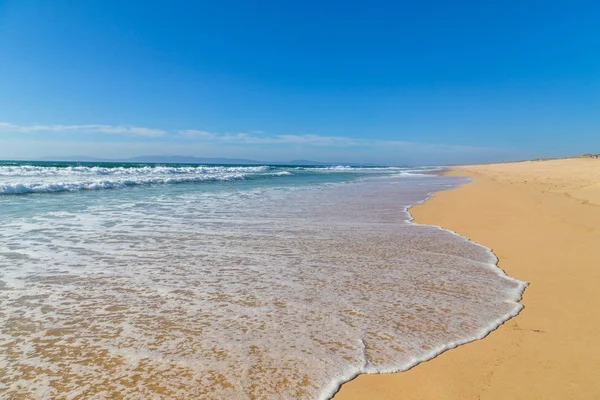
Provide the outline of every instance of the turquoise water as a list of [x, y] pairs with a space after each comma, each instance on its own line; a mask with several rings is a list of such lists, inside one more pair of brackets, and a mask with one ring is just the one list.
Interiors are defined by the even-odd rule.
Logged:
[[2, 162], [0, 166], [0, 320], [0, 397], [45, 398], [109, 398], [310, 399], [328, 399], [342, 383], [359, 374], [404, 370], [457, 345], [481, 337], [518, 312], [524, 283], [508, 277], [498, 267], [491, 251], [449, 231], [411, 223], [408, 208], [437, 191], [456, 187], [466, 179], [425, 174], [435, 168], [183, 165]]
[[[60, 201], [63, 197], [48, 196], [48, 194], [65, 195], [72, 193], [76, 196], [67, 196], [70, 207], [86, 207], [89, 203], [125, 199], [133, 200], [137, 197], [160, 196], [176, 196], [188, 193], [244, 192], [256, 188], [280, 188], [342, 182], [375, 177], [403, 175], [413, 172], [436, 170], [433, 168], [372, 167], [273, 165], [226, 165], [106, 163], [64, 162], [0, 161], [0, 202], [5, 216], [9, 213], [37, 212], [42, 208], [47, 210], [60, 209], [63, 205]], [[26, 194], [44, 194], [44, 196], [10, 196]]]

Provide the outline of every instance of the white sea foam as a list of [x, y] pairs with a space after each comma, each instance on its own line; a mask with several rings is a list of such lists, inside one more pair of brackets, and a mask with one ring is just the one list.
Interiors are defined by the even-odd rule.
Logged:
[[233, 181], [261, 177], [279, 177], [293, 175], [287, 171], [271, 172], [271, 167], [265, 166], [247, 166], [243, 167], [221, 166], [194, 166], [180, 167], [158, 166], [126, 167], [71, 166], [67, 167], [56, 167], [25, 165], [17, 166], [0, 166], [0, 194], [12, 194], [45, 193], [88, 190], [117, 189], [133, 186], [203, 182]]
[[110, 175], [119, 176], [138, 176], [157, 175], [206, 174], [239, 173], [258, 173], [271, 170], [269, 166], [180, 166], [174, 167], [161, 165], [151, 166], [149, 165], [137, 167], [128, 166], [124, 167], [77, 166], [56, 167], [52, 166], [26, 165], [18, 165], [16, 166], [0, 166], [0, 176], [70, 176], [74, 175], [95, 176], [97, 175], [102, 176]]
[[126, 195], [117, 191], [107, 192], [107, 201], [70, 205], [71, 196], [62, 196], [60, 205], [46, 198], [10, 197], [11, 201], [36, 201], [37, 212], [3, 219], [0, 234], [0, 314], [4, 322], [0, 328], [0, 396], [109, 398], [117, 395], [133, 398], [327, 399], [342, 382], [364, 372], [387, 372], [405, 369], [444, 350], [481, 337], [521, 309], [518, 302], [525, 284], [507, 276], [495, 265], [497, 260], [490, 250], [439, 228], [411, 223], [407, 207], [423, 199], [431, 191], [456, 183], [455, 178], [395, 178], [313, 188], [259, 188], [242, 191], [196, 192]]
[[294, 169], [301, 170], [311, 171], [332, 172], [374, 172], [383, 171], [387, 172], [398, 171], [405, 171], [408, 169], [405, 167], [395, 167], [391, 166], [387, 167], [359, 167], [347, 165], [335, 165], [333, 166], [304, 166], [294, 167]]
[[274, 176], [292, 176], [293, 174], [291, 172], [287, 171], [278, 171], [280, 172], [275, 172], [269, 173], [269, 175]]
[[204, 182], [234, 181], [239, 180], [294, 176], [294, 172], [323, 174], [343, 172], [366, 176], [398, 174], [412, 176], [421, 171], [398, 167], [370, 167], [366, 168], [346, 166], [308, 167], [242, 166], [170, 166], [166, 165], [92, 166], [70, 165], [71, 166], [31, 165], [24, 164], [10, 165], [0, 165], [0, 195], [83, 191], [107, 189], [120, 189], [133, 186]]
[[212, 175], [202, 175], [178, 177], [139, 177], [128, 179], [110, 179], [80, 180], [73, 182], [58, 181], [51, 183], [42, 181], [8, 184], [0, 184], [0, 194], [50, 193], [55, 192], [110, 189], [123, 188], [130, 186], [183, 183], [217, 181], [224, 181], [243, 180], [247, 176], [243, 174], [223, 174], [218, 176]]

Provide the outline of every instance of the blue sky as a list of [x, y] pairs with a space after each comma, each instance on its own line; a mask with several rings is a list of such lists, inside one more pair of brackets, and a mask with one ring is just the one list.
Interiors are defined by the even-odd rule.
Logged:
[[239, 157], [278, 161], [300, 158], [331, 161], [425, 164], [475, 162], [600, 152], [600, 5], [595, 1], [339, 1], [123, 1], [101, 0], [55, 1], [0, 0], [0, 158], [31, 158], [66, 155], [81, 155], [118, 158], [141, 155], [174, 154], [213, 157]]

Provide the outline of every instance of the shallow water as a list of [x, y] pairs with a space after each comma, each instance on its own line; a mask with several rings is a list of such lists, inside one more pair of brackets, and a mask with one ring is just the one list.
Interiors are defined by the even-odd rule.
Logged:
[[[266, 173], [290, 172], [274, 180], [204, 185], [141, 184], [129, 189], [105, 190], [76, 189], [75, 193], [50, 193], [1, 197], [0, 264], [0, 341], [0, 396], [31, 398], [107, 398], [118, 395], [133, 399], [158, 398], [261, 399], [329, 398], [341, 383], [360, 373], [403, 370], [450, 347], [482, 336], [522, 308], [518, 301], [525, 284], [506, 276], [495, 265], [496, 259], [488, 249], [439, 228], [409, 223], [407, 207], [425, 199], [433, 191], [447, 189], [464, 181], [460, 178], [392, 172], [356, 172], [362, 179], [317, 171], [328, 178], [305, 175], [302, 182], [291, 180], [304, 170], [262, 170]], [[67, 180], [81, 182], [81, 178], [68, 174]]]

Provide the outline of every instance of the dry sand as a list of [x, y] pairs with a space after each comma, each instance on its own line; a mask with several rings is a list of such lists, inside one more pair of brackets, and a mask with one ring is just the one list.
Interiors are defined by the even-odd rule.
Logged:
[[530, 282], [523, 299], [525, 310], [485, 338], [453, 349], [408, 371], [394, 374], [363, 375], [344, 385], [335, 400], [370, 399], [483, 399], [600, 399], [600, 160], [585, 158], [457, 167], [450, 172], [474, 177], [474, 182], [453, 190], [436, 194], [430, 201], [411, 210], [417, 222], [443, 226], [493, 249], [500, 261], [499, 266], [512, 276]]

